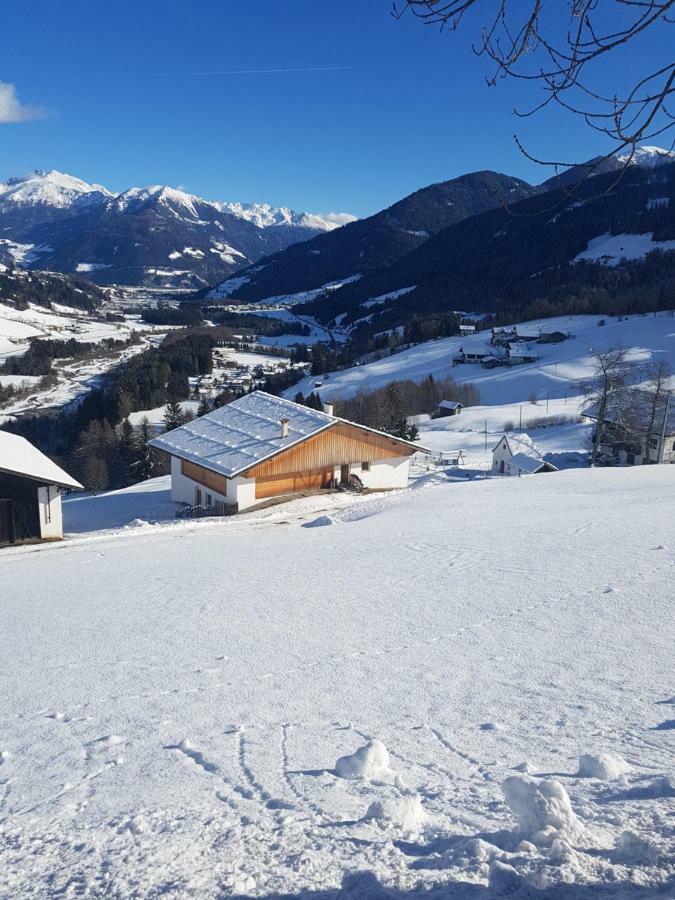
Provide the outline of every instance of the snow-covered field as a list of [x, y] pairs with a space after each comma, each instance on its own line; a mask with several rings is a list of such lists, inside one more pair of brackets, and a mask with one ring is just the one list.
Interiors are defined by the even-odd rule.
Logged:
[[[319, 496], [226, 520], [157, 524], [95, 534], [118, 503], [118, 522], [166, 513], [166, 483], [152, 482], [119, 495], [66, 502], [66, 528], [86, 533], [60, 544], [1, 551], [0, 897], [219, 898], [234, 895], [306, 898], [516, 898], [670, 897], [675, 879], [674, 688], [672, 681], [675, 469], [663, 468], [576, 470], [532, 477], [453, 483], [440, 476], [419, 479], [410, 491], [366, 497]], [[376, 738], [368, 750], [344, 760]]]
[[511, 426], [508, 430], [517, 440], [520, 433], [528, 435], [539, 452], [559, 468], [566, 468], [586, 464], [593, 424], [591, 420], [581, 418], [578, 413], [589, 404], [581, 397], [568, 397], [561, 399], [535, 403], [528, 402], [464, 408], [459, 415], [434, 419], [426, 415], [415, 417], [420, 433], [420, 443], [436, 457], [442, 453], [447, 457], [452, 451], [462, 450], [464, 457], [461, 468], [487, 470], [491, 466], [492, 450], [505, 431], [505, 426]]
[[0, 362], [3, 357], [24, 353], [28, 346], [28, 339], [32, 337], [59, 340], [75, 339], [81, 342], [98, 343], [105, 339], [127, 340], [133, 330], [153, 329], [143, 323], [113, 323], [102, 321], [86, 313], [71, 309], [65, 314], [66, 307], [59, 307], [60, 313], [53, 313], [31, 303], [26, 310], [18, 310], [6, 304], [0, 303]]
[[394, 380], [412, 379], [419, 382], [431, 373], [436, 378], [453, 377], [458, 383], [473, 382], [478, 387], [482, 402], [490, 405], [522, 402], [532, 394], [543, 400], [548, 392], [550, 397], [563, 398], [566, 392], [574, 392], [579, 380], [590, 377], [594, 371], [592, 351], [620, 344], [632, 348], [630, 360], [636, 362], [667, 358], [675, 370], [675, 319], [672, 312], [614, 319], [605, 316], [605, 326], [599, 327], [600, 316], [560, 317], [519, 324], [518, 328], [525, 334], [540, 328], [545, 332], [559, 330], [571, 333], [574, 337], [559, 344], [531, 344], [532, 352], [540, 357], [539, 362], [508, 368], [486, 369], [479, 365], [466, 364], [453, 367], [452, 358], [462, 346], [467, 353], [484, 347], [490, 336], [490, 331], [477, 332], [473, 337], [452, 337], [424, 343], [377, 361], [330, 374], [320, 379], [310, 376], [288, 390], [285, 395], [291, 399], [300, 390], [306, 395], [313, 391], [317, 380], [323, 381], [320, 392], [323, 400], [351, 397], [360, 390], [370, 391], [383, 386]]
[[133, 330], [141, 333], [142, 341], [112, 353], [102, 351], [101, 356], [72, 363], [59, 359], [54, 361], [53, 368], [59, 383], [43, 391], [38, 387], [41, 379], [22, 376], [0, 376], [0, 383], [17, 387], [35, 387], [31, 393], [3, 406], [0, 412], [0, 422], [29, 411], [34, 411], [64, 405], [87, 393], [109, 369], [147, 348], [148, 344], [159, 342], [164, 338], [166, 331], [142, 322], [133, 316], [121, 323], [102, 321], [87, 313], [56, 305], [54, 313], [32, 304], [25, 310], [18, 310], [6, 304], [0, 304], [0, 372], [5, 357], [25, 354], [31, 338], [66, 340], [73, 339], [81, 342], [98, 344], [105, 339], [128, 341]]

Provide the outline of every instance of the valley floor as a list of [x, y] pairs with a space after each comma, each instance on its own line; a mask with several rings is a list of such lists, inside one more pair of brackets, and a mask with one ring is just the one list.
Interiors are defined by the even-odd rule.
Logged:
[[[321, 497], [234, 519], [157, 525], [75, 537], [60, 544], [1, 551], [0, 897], [213, 898], [244, 895], [303, 898], [524, 897], [670, 897], [675, 889], [675, 688], [672, 682], [675, 469], [667, 468], [572, 470], [544, 476], [454, 483], [429, 475], [405, 492], [359, 498]], [[354, 781], [337, 776], [335, 762], [375, 737], [390, 751], [389, 768]], [[610, 779], [576, 775], [581, 754], [620, 754], [631, 769]], [[535, 804], [506, 799], [501, 784], [511, 776]], [[536, 822], [548, 814], [549, 830], [543, 835]], [[91, 530], [83, 506], [79, 531]], [[554, 780], [570, 795], [568, 808]]]

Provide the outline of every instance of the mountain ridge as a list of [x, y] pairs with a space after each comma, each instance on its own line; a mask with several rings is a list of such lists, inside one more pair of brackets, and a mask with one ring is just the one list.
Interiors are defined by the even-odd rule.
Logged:
[[[13, 177], [0, 184], [0, 249], [3, 259], [13, 258], [16, 265], [70, 272], [87, 271], [95, 282], [198, 288], [226, 276], [234, 269], [302, 240], [340, 227], [338, 223], [322, 216], [267, 204], [244, 204], [208, 200], [162, 184], [113, 193], [104, 187], [55, 170], [38, 170], [25, 177]], [[174, 265], [177, 258], [182, 257], [181, 267]]]

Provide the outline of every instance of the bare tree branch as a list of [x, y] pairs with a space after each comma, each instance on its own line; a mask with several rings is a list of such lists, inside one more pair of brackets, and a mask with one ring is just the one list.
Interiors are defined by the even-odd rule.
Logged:
[[[502, 78], [513, 78], [540, 85], [544, 98], [527, 109], [513, 111], [520, 118], [530, 117], [553, 104], [582, 118], [588, 126], [604, 135], [615, 145], [611, 151], [588, 167], [584, 178], [595, 174], [602, 162], [619, 153], [624, 168], [632, 164], [638, 144], [655, 136], [668, 134], [672, 149], [675, 144], [675, 118], [668, 101], [675, 97], [675, 62], [668, 62], [645, 72], [638, 72], [631, 88], [612, 97], [596, 88], [597, 71], [593, 64], [638, 40], [674, 24], [675, 0], [556, 0], [556, 13], [547, 8], [545, 18], [543, 0], [393, 0], [393, 15], [398, 18], [407, 13], [429, 25], [456, 32], [470, 13], [474, 13], [480, 24], [480, 40], [471, 46], [475, 54], [489, 59], [495, 68], [486, 81], [493, 86]], [[527, 151], [516, 134], [517, 146], [529, 159], [556, 168], [579, 166], [579, 161], [546, 161]]]

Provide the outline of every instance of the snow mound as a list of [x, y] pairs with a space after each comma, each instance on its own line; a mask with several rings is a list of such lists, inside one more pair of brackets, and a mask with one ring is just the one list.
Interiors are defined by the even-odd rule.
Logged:
[[327, 515], [323, 515], [318, 517], [315, 519], [302, 525], [303, 528], [311, 528], [318, 527], [327, 526], [335, 524], [335, 520], [331, 517]]
[[620, 756], [607, 753], [601, 753], [598, 755], [584, 754], [580, 757], [577, 775], [580, 777], [585, 777], [594, 778], [606, 781], [616, 779], [626, 774], [631, 771], [630, 765]]
[[527, 882], [523, 876], [519, 874], [515, 868], [498, 860], [492, 860], [489, 869], [489, 894], [496, 897], [507, 896], [521, 898], [535, 897], [539, 892], [534, 890]]
[[573, 812], [568, 794], [560, 782], [552, 779], [538, 781], [531, 776], [521, 775], [508, 777], [502, 785], [507, 805], [518, 821], [518, 831], [523, 838], [538, 846], [551, 846], [555, 840], [570, 840], [587, 844], [592, 841], [586, 829]]
[[148, 521], [141, 518], [134, 518], [126, 524], [123, 528], [127, 529], [143, 527], [149, 525]]
[[655, 843], [647, 838], [639, 836], [631, 831], [624, 831], [616, 840], [611, 860], [628, 865], [638, 865], [653, 864], [657, 862], [659, 854], [659, 848]]
[[406, 831], [415, 831], [424, 825], [428, 817], [422, 806], [419, 794], [410, 794], [396, 798], [379, 799], [371, 803], [364, 817], [364, 821], [374, 821], [385, 826], [396, 826]]
[[335, 772], [337, 776], [346, 779], [354, 779], [361, 778], [371, 780], [392, 775], [389, 754], [384, 744], [378, 738], [370, 741], [352, 754], [338, 758], [335, 765]]

